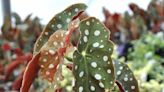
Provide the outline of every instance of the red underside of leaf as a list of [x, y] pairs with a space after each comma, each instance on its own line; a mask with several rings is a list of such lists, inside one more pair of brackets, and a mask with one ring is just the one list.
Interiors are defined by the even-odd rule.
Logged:
[[37, 75], [40, 68], [39, 64], [38, 64], [40, 56], [40, 53], [38, 53], [38, 54], [34, 56], [32, 60], [28, 63], [27, 67], [23, 76], [23, 80], [20, 92], [28, 92], [29, 89], [34, 80]]
[[76, 15], [71, 19], [73, 20], [77, 19], [84, 11], [81, 11]]
[[69, 34], [67, 36], [66, 34], [65, 41], [66, 45], [70, 43], [70, 39], [74, 30], [75, 30], [75, 28], [71, 28], [68, 30]]

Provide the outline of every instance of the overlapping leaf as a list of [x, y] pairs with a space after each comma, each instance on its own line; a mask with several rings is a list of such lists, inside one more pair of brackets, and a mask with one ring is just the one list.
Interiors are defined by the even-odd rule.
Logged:
[[[35, 55], [31, 61], [30, 63], [29, 61], [28, 67], [27, 67], [25, 72], [23, 82], [24, 80], [21, 91], [22, 92], [28, 91], [31, 84], [34, 79], [33, 75], [32, 78], [28, 76], [27, 76], [29, 72], [26, 71], [37, 71], [34, 73], [37, 73], [39, 69], [40, 71], [42, 76], [47, 79], [51, 82], [53, 81], [54, 74], [57, 73], [57, 69], [60, 62], [61, 63], [62, 60], [60, 60], [64, 57], [60, 58], [61, 55], [60, 55], [66, 48], [63, 48], [64, 44], [64, 40], [63, 40], [65, 33], [64, 35], [63, 31], [55, 33], [54, 32], [58, 30], [66, 30], [68, 29], [68, 25], [71, 21], [74, 16], [78, 15], [78, 14], [86, 9], [86, 5], [84, 4], [75, 4], [66, 9], [62, 12], [58, 14], [53, 18], [51, 20], [45, 28], [41, 35], [40, 36], [35, 44], [34, 49], [34, 55]], [[39, 57], [36, 58], [40, 60], [35, 60], [36, 57], [35, 56], [38, 56], [38, 52], [40, 54]], [[34, 62], [37, 69], [33, 69], [30, 67], [34, 67]], [[27, 86], [24, 84], [30, 81]], [[60, 76], [60, 74], [55, 74], [57, 75], [55, 76]], [[60, 54], [59, 53], [57, 52], [60, 52]], [[60, 73], [60, 71], [58, 72]], [[28, 77], [30, 78], [27, 78]]]
[[[64, 40], [66, 39], [64, 39], [66, 31], [63, 31], [59, 30], [57, 31], [53, 34], [52, 34], [47, 42], [48, 43], [45, 43], [41, 49], [41, 54], [39, 62], [39, 64], [41, 67], [40, 71], [42, 76], [49, 81], [52, 82], [54, 77], [54, 74], [59, 70], [59, 73], [62, 71], [59, 69], [58, 69], [60, 65], [61, 64], [62, 64], [63, 57], [62, 56], [59, 52], [59, 50], [63, 48], [64, 50]], [[57, 76], [62, 76], [60, 75], [62, 74], [57, 74], [55, 77], [57, 81]]]
[[58, 14], [54, 17], [53, 17], [49, 23], [45, 28], [45, 29], [40, 36], [35, 44], [34, 50], [34, 54], [36, 54], [41, 48], [48, 40], [48, 39], [53, 33], [54, 32], [60, 29], [62, 30], [66, 30], [68, 29], [68, 25], [74, 16], [78, 15], [78, 14], [86, 9], [86, 5], [84, 4], [75, 4], [66, 9], [62, 12]]
[[115, 70], [116, 74], [115, 72], [116, 80], [117, 86], [118, 84], [121, 91], [122, 92], [139, 92], [138, 84], [137, 81], [132, 72], [127, 65], [121, 62], [115, 61], [114, 62]]
[[113, 49], [113, 43], [108, 40], [109, 36], [109, 30], [107, 30], [105, 26], [98, 20], [95, 18], [91, 17], [81, 22], [79, 27], [80, 27], [81, 36], [78, 45], [78, 50], [74, 52], [73, 58], [74, 62], [74, 68], [73, 66], [74, 71], [73, 72], [75, 76], [75, 86], [74, 88], [75, 92], [103, 92], [106, 90], [104, 89], [109, 89], [113, 87], [114, 81], [114, 68], [112, 63], [111, 56]]

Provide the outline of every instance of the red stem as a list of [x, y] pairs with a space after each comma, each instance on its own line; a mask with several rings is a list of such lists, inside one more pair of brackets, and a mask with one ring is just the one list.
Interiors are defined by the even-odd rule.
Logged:
[[120, 92], [124, 92], [124, 91], [120, 83], [116, 80], [115, 82], [117, 85], [120, 91]]

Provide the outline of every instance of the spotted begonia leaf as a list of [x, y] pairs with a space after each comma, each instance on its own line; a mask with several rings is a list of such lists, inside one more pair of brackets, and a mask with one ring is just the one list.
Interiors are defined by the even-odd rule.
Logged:
[[40, 50], [44, 44], [48, 41], [48, 39], [50, 36], [51, 35], [56, 31], [60, 29], [62, 30], [66, 30], [68, 29], [68, 25], [74, 17], [86, 9], [86, 5], [84, 4], [75, 4], [71, 6], [66, 9], [60, 13], [59, 13], [52, 18], [49, 23], [45, 28], [44, 31], [43, 31], [35, 44], [34, 49], [34, 54], [35, 54], [40, 51]]
[[114, 62], [115, 70], [116, 82], [119, 87], [121, 91], [122, 92], [139, 92], [138, 84], [137, 81], [129, 67], [124, 63], [116, 61], [112, 61]]
[[75, 86], [74, 88], [75, 92], [105, 92], [106, 89], [109, 89], [113, 87], [114, 81], [114, 68], [112, 63], [111, 56], [113, 50], [113, 46], [112, 42], [108, 40], [109, 36], [109, 31], [98, 19], [91, 17], [80, 22], [79, 28], [81, 35], [78, 45], [77, 50], [74, 52], [73, 57], [74, 64], [73, 68], [73, 72], [75, 76]]
[[40, 71], [41, 76], [51, 82], [54, 81], [54, 76], [55, 73], [59, 73], [60, 74], [56, 74], [55, 77], [56, 79], [55, 80], [57, 80], [57, 78], [61, 78], [61, 73], [60, 75], [61, 70], [58, 68], [60, 68], [59, 66], [63, 63], [62, 60], [63, 62], [63, 57], [60, 53], [60, 49], [65, 48], [64, 45], [65, 45], [64, 43], [65, 39], [64, 39], [66, 31], [61, 30], [57, 30], [59, 31], [54, 32], [50, 37], [48, 41], [44, 44], [40, 51], [41, 52], [41, 56], [39, 60], [39, 64], [41, 68]]

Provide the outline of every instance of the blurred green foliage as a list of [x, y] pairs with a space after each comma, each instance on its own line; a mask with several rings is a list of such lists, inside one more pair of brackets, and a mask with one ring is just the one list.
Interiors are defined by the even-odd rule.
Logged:
[[151, 32], [147, 32], [149, 33], [143, 35], [140, 39], [132, 41], [133, 47], [134, 48], [129, 49], [128, 57], [128, 61], [127, 61], [131, 68], [134, 72], [134, 73], [138, 79], [139, 80], [140, 92], [164, 92], [162, 91], [164, 88], [164, 68], [164, 61], [163, 52], [162, 52], [164, 48], [164, 34], [161, 32], [160, 32], [156, 34], [152, 34]]

